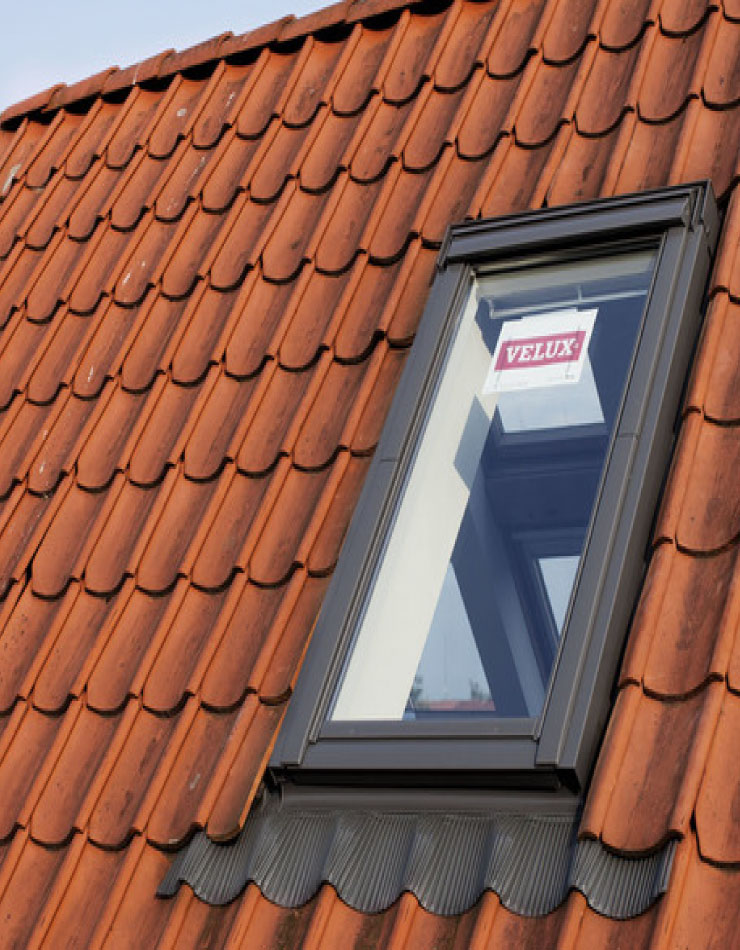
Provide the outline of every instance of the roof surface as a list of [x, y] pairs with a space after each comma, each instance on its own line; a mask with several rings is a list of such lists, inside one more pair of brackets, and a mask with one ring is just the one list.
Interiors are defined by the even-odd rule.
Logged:
[[[289, 20], [44, 93], [0, 115], [0, 946], [455, 948], [730, 947], [740, 925], [740, 757], [740, 590], [736, 566], [740, 521], [740, 193], [740, 3], [631, 0], [468, 0], [407, 6], [399, 0], [353, 0], [297, 21]], [[434, 917], [407, 893], [388, 911], [366, 917], [343, 904], [330, 886], [297, 911], [271, 905], [253, 884], [227, 907], [209, 907], [184, 886], [172, 901], [154, 897], [162, 876], [196, 828], [222, 840], [238, 834], [259, 781], [426, 297], [437, 251], [449, 222], [710, 177], [727, 214], [710, 288], [708, 311], [640, 601], [580, 832], [623, 854], [643, 853], [679, 839], [669, 890], [648, 912], [628, 922], [599, 917], [576, 891], [556, 911], [539, 918], [518, 917], [489, 893], [463, 917]]]

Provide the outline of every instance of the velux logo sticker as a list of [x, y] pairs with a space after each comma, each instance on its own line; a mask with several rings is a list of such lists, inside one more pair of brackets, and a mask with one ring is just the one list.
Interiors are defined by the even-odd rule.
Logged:
[[578, 311], [574, 309], [566, 309], [504, 322], [483, 388], [483, 394], [578, 383], [581, 377], [596, 316], [597, 310]]

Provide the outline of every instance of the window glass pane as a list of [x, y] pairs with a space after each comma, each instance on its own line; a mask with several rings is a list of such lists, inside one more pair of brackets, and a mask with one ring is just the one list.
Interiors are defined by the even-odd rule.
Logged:
[[378, 720], [539, 715], [567, 616], [586, 534], [640, 326], [655, 259], [654, 250], [644, 250], [573, 263], [560, 263], [480, 277], [466, 304], [438, 386], [330, 713], [333, 720]]

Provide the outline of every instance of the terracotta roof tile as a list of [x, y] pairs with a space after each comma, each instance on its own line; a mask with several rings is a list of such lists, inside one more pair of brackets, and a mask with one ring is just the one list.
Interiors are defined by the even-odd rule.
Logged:
[[[564, 63], [574, 58], [582, 50], [587, 38], [597, 35], [593, 27], [598, 27], [597, 0], [577, 0], [577, 2], [566, 5], [557, 5], [547, 26], [542, 41], [542, 49], [545, 60], [552, 63]], [[592, 22], [596, 14], [596, 23]]]
[[308, 52], [304, 59], [300, 73], [281, 111], [283, 121], [288, 125], [301, 126], [310, 122], [315, 116], [320, 104], [330, 102], [332, 82], [331, 78], [342, 57], [352, 48], [353, 39], [342, 41], [309, 40], [303, 45]]
[[[514, 0], [457, 0], [410, 5], [400, 0], [363, 0], [237, 37], [229, 36], [45, 93], [0, 121], [0, 759], [0, 886], [10, 943], [122, 945], [162, 940], [162, 945], [337, 946], [563, 947], [731, 944], [737, 849], [732, 817], [735, 692], [740, 692], [736, 550], [740, 529], [732, 491], [737, 424], [735, 311], [740, 292], [736, 188], [740, 126], [733, 40], [740, 14], [731, 4]], [[194, 827], [228, 839], [240, 829], [254, 795], [427, 296], [439, 244], [450, 221], [707, 177], [728, 207], [706, 321], [648, 568], [582, 830], [622, 853], [650, 851], [671, 835], [681, 839], [667, 897], [634, 921], [612, 921], [591, 911], [579, 893], [544, 918], [521, 919], [490, 894], [462, 918], [435, 918], [408, 895], [383, 914], [366, 917], [344, 906], [330, 887], [300, 911], [281, 911], [251, 888], [228, 908], [207, 908], [186, 889], [169, 903], [153, 896], [170, 858]]]
[[80, 695], [86, 669], [94, 660], [100, 630], [104, 630], [113, 606], [112, 598], [89, 596], [79, 585], [73, 584], [73, 603], [60, 626], [54, 632], [53, 643], [43, 664], [33, 682], [33, 700], [36, 708], [50, 714], [60, 714], [69, 699]]
[[192, 581], [202, 589], [216, 590], [228, 583], [237, 567], [245, 568], [247, 558], [255, 540], [254, 536], [262, 501], [270, 487], [271, 479], [269, 475], [258, 477], [248, 477], [232, 470], [228, 475], [233, 475], [214, 520], [199, 550], [192, 567]]
[[104, 717], [91, 712], [83, 704], [76, 709], [73, 705], [67, 715], [70, 720], [70, 728], [61, 732], [56, 743], [58, 750], [56, 759], [31, 816], [31, 832], [35, 840], [47, 844], [61, 844], [79, 824], [83, 824], [81, 812], [88, 790], [99, 775], [99, 768], [117, 729], [121, 725], [126, 714]]
[[622, 675], [623, 680], [642, 682], [650, 694], [666, 698], [688, 696], [706, 683], [710, 677], [722, 678], [726, 671], [729, 649], [734, 631], [723, 619], [736, 571], [734, 547], [720, 554], [700, 559], [677, 552], [671, 546], [663, 545], [657, 550], [651, 569], [653, 576], [649, 579], [638, 610]]
[[188, 479], [178, 473], [177, 477], [173, 478], [165, 506], [159, 517], [140, 562], [137, 578], [140, 585], [146, 591], [160, 593], [165, 591], [174, 584], [180, 570], [185, 570], [183, 559], [190, 543], [199, 529], [199, 522], [217, 493], [224, 490], [227, 479], [225, 475], [214, 481], [198, 482]]
[[27, 943], [35, 924], [43, 909], [54, 879], [66, 856], [65, 849], [49, 849], [39, 845], [23, 835], [16, 838], [20, 853], [13, 856], [15, 861], [0, 902], [0, 909], [4, 922], [4, 937], [11, 945], [22, 946]]
[[300, 52], [296, 50], [275, 52], [270, 51], [257, 66], [258, 72], [248, 98], [244, 103], [236, 121], [236, 130], [241, 137], [254, 137], [263, 133], [272, 116], [281, 116], [285, 102], [297, 79], [307, 54], [307, 46], [304, 44]]
[[656, 9], [659, 5], [653, 0], [624, 0], [624, 2], [606, 4], [599, 30], [600, 41], [603, 46], [612, 49], [623, 49], [632, 44], [643, 30], [646, 23], [657, 21]]
[[220, 616], [227, 598], [226, 589], [206, 592], [190, 586], [179, 604], [163, 642], [143, 685], [142, 696], [146, 708], [158, 713], [171, 713], [179, 707], [189, 689], [191, 678], [213, 629], [221, 623]]
[[710, 0], [688, 0], [688, 2], [678, 2], [678, 0], [668, 0], [661, 5], [660, 14], [660, 21], [662, 29], [666, 32], [678, 35], [688, 33], [695, 29], [708, 10], [716, 9], [718, 5]]
[[131, 590], [89, 677], [87, 687], [87, 700], [90, 707], [103, 712], [111, 712], [121, 708], [129, 695], [139, 695], [143, 685], [143, 679], [153, 659], [147, 663], [147, 653], [157, 648], [157, 632], [162, 631], [165, 636], [169, 626], [163, 618], [168, 617], [168, 611], [176, 610], [188, 585], [182, 583], [171, 592], [163, 595], [152, 596], [137, 588]]
[[615, 52], [600, 47], [597, 51], [592, 66], [576, 108], [576, 125], [579, 133], [591, 136], [600, 136], [614, 128], [622, 116], [626, 108], [634, 108], [635, 102], [630, 100], [629, 94], [634, 85], [633, 75], [641, 49], [640, 43]]
[[211, 709], [231, 709], [243, 700], [249, 686], [255, 691], [260, 685], [273, 653], [282, 636], [285, 620], [279, 618], [284, 614], [289, 614], [305, 582], [305, 573], [298, 571], [287, 585], [266, 588], [247, 581], [245, 575], [237, 576], [231, 588], [232, 601], [220, 640], [204, 671], [201, 686], [201, 698]]
[[353, 179], [370, 182], [384, 174], [391, 159], [399, 154], [399, 143], [407, 122], [413, 113], [414, 100], [398, 105], [379, 99], [372, 101], [367, 110], [368, 117], [361, 128], [361, 137], [351, 158], [350, 169]]
[[47, 946], [64, 946], [75, 940], [86, 942], [92, 939], [93, 932], [112, 889], [112, 883], [120, 873], [125, 853], [108, 851], [86, 843], [73, 866], [65, 869], [62, 894], [58, 894], [58, 902], [51, 912], [45, 915], [42, 928], [45, 942]]
[[231, 737], [238, 713], [214, 713], [201, 708], [195, 717], [174, 761], [167, 770], [166, 780], [148, 821], [148, 836], [153, 842], [170, 847], [183, 839], [195, 824], [204, 824], [208, 815], [201, 812], [201, 804], [207, 793], [211, 778]]
[[676, 946], [695, 947], [699, 950], [716, 950], [733, 942], [738, 927], [738, 899], [737, 890], [740, 877], [731, 869], [718, 868], [702, 860], [696, 850], [695, 844], [692, 840], [689, 844], [688, 868], [681, 886], [681, 900], [676, 902], [675, 915], [670, 932], [670, 938]]
[[32, 492], [45, 493], [51, 492], [73, 465], [74, 450], [78, 447], [89, 423], [98, 407], [93, 403], [70, 396], [58, 398], [53, 417], [49, 421], [49, 425], [41, 431], [41, 443], [35, 455], [31, 456], [27, 485]]
[[411, 98], [417, 91], [422, 81], [431, 77], [448, 34], [454, 25], [460, 5], [453, 5], [449, 13], [444, 12], [408, 17], [405, 12], [401, 17], [406, 20], [400, 42], [383, 82], [383, 96], [387, 101], [400, 104]]
[[706, 64], [702, 60], [711, 50], [715, 32], [721, 18], [717, 13], [704, 20], [701, 27], [692, 33], [678, 36], [668, 36], [657, 30], [650, 53], [650, 57], [639, 92], [638, 103], [641, 118], [649, 122], [664, 121], [676, 115], [682, 108], [689, 96], [699, 96], [701, 79]]
[[[693, 696], [677, 701], [659, 700], [646, 697], [637, 686], [628, 685], [619, 693], [605, 741], [606, 747], [600, 756], [581, 824], [581, 833], [601, 837], [608, 846], [630, 853], [648, 852], [673, 835], [686, 835], [701, 779], [703, 765], [716, 725], [724, 691], [722, 683], [711, 683]], [[634, 814], [641, 814], [640, 823], [634, 821]]]
[[537, 48], [532, 42], [540, 24], [540, 19], [546, 6], [546, 0], [527, 0], [523, 3], [511, 2], [505, 5], [502, 22], [497, 23], [498, 28], [487, 61], [488, 71], [494, 76], [501, 78], [509, 77], [521, 69], [528, 54]]

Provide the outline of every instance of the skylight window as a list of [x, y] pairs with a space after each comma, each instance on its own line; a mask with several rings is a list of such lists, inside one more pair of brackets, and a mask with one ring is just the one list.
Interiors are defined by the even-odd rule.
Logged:
[[274, 754], [272, 767], [281, 774], [356, 782], [474, 783], [535, 788], [583, 788], [603, 726], [618, 658], [642, 577], [646, 544], [670, 453], [679, 398], [700, 320], [702, 294], [716, 231], [716, 212], [709, 187], [698, 185], [464, 225], [453, 230], [443, 251], [422, 324], [381, 439]]
[[[654, 247], [574, 263], [517, 269], [498, 275], [477, 277], [469, 294], [372, 590], [331, 711], [332, 721], [456, 716], [535, 717], [541, 713], [560, 638], [553, 635], [552, 607], [545, 585], [533, 583], [538, 539], [565, 551], [557, 563], [579, 563], [645, 307], [657, 253]], [[568, 589], [562, 568], [558, 577], [557, 607], [564, 617], [577, 571], [572, 570]], [[447, 649], [425, 650], [431, 637]], [[547, 568], [551, 586], [555, 583], [554, 566]], [[477, 661], [471, 664], [471, 639]]]

